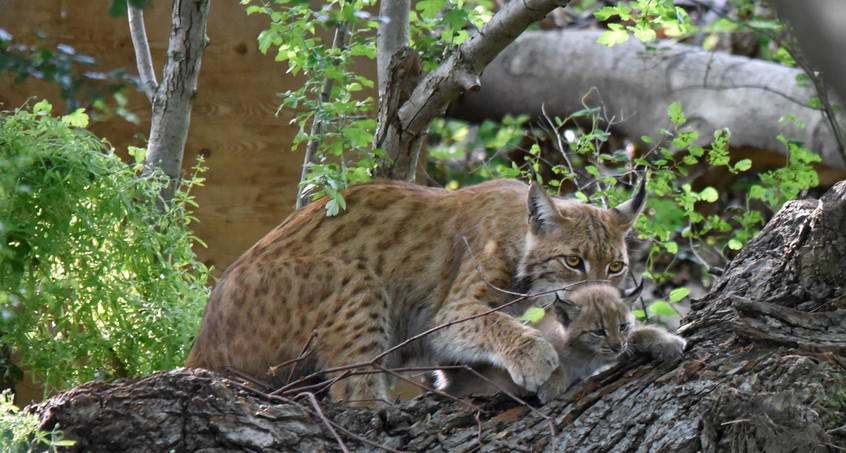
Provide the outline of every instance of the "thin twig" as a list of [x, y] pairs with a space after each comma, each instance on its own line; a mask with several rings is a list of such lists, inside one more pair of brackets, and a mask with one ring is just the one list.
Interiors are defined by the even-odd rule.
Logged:
[[310, 392], [304, 392], [296, 396], [306, 396], [309, 400], [317, 415], [336, 440], [342, 451], [349, 453], [349, 450], [334, 428], [333, 423], [329, 421], [323, 412], [314, 394]]

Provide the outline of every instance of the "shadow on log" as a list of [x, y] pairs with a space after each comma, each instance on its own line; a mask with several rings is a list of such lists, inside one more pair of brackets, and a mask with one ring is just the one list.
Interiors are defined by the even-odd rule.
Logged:
[[413, 452], [512, 451], [693, 451], [832, 452], [846, 449], [846, 182], [839, 183], [818, 201], [798, 201], [788, 203], [733, 262], [704, 299], [697, 301], [678, 332], [689, 340], [689, 349], [679, 360], [661, 365], [641, 359], [615, 367], [574, 387], [560, 400], [534, 410], [502, 396], [472, 401], [479, 409], [428, 395], [378, 413], [328, 402], [270, 400], [206, 371], [180, 369], [113, 384], [89, 383], [27, 409], [42, 418], [42, 430], [58, 427], [78, 442], [73, 451], [159, 452], [164, 451], [378, 451], [382, 448]]

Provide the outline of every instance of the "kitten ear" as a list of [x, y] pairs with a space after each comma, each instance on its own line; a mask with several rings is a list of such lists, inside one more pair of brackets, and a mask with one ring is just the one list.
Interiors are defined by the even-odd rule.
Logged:
[[580, 308], [570, 300], [558, 298], [554, 305], [554, 311], [558, 320], [564, 327], [568, 327], [572, 321], [576, 319], [580, 312]]
[[621, 230], [626, 231], [633, 226], [644, 207], [646, 196], [646, 188], [645, 190], [646, 179], [645, 174], [640, 182], [631, 199], [619, 205], [611, 210], [617, 216], [618, 226]]
[[625, 303], [630, 307], [632, 307], [641, 294], [643, 289], [643, 280], [641, 280], [637, 287], [632, 288], [622, 291], [622, 298]]
[[530, 187], [527, 201], [529, 224], [532, 232], [537, 235], [546, 234], [556, 229], [559, 225], [555, 220], [561, 217], [553, 200], [537, 182], [533, 182]]

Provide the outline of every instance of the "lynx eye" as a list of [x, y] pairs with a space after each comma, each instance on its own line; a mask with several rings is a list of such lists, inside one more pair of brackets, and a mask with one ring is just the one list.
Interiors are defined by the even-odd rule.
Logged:
[[612, 261], [608, 266], [608, 270], [610, 274], [616, 274], [620, 272], [625, 268], [625, 264], [621, 261]]
[[598, 337], [603, 337], [607, 336], [606, 330], [604, 329], [598, 329], [596, 330], [590, 331], [591, 335]]
[[583, 260], [578, 256], [573, 255], [569, 255], [564, 257], [564, 264], [568, 267], [575, 269], [580, 269], [582, 266]]
[[620, 324], [620, 328], [619, 326], [620, 332], [625, 332], [627, 331], [629, 327], [628, 323], [627, 323]]

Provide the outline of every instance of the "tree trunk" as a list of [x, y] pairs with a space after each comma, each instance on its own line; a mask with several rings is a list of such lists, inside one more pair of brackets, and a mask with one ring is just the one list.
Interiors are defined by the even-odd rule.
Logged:
[[689, 340], [689, 350], [678, 360], [660, 364], [641, 358], [618, 366], [574, 386], [562, 399], [533, 410], [504, 396], [472, 400], [479, 410], [445, 399], [428, 396], [375, 413], [330, 402], [312, 405], [306, 397], [295, 403], [264, 399], [206, 371], [177, 370], [112, 384], [90, 383], [27, 409], [42, 418], [42, 429], [63, 429], [67, 438], [79, 440], [75, 451], [307, 451], [375, 451], [379, 448], [360, 439], [402, 451], [706, 451], [824, 452], [841, 450], [846, 444], [846, 265], [846, 182], [839, 183], [818, 201], [790, 201], [734, 261], [702, 300], [696, 301], [679, 332]]
[[[636, 38], [609, 48], [597, 42], [602, 30], [576, 30], [558, 32], [542, 31], [524, 33], [485, 68], [478, 91], [465, 94], [450, 106], [450, 116], [473, 121], [523, 113], [540, 117], [542, 105], [550, 116], [566, 117], [587, 107], [601, 107], [606, 119], [613, 119], [612, 129], [626, 137], [657, 136], [661, 127], [670, 127], [666, 108], [673, 102], [680, 102], [688, 120], [688, 127], [699, 132], [700, 145], [710, 143], [715, 130], [727, 127], [732, 132], [731, 145], [786, 153], [785, 146], [776, 138], [780, 133], [790, 140], [802, 141], [828, 165], [837, 168], [846, 168], [843, 151], [822, 111], [806, 106], [815, 93], [812, 88], [800, 86], [795, 80], [803, 71], [772, 63], [716, 52], [709, 52], [682, 44], [660, 43], [658, 50], [648, 51]], [[790, 123], [782, 124], [780, 118], [791, 113], [806, 126], [801, 130]], [[841, 114], [837, 119], [842, 124], [846, 118]]]
[[[162, 83], [158, 85], [149, 76], [152, 68], [138, 56], [139, 71], [145, 78], [142, 84], [146, 93], [151, 96], [152, 108], [151, 128], [145, 165], [149, 168], [157, 167], [162, 169], [171, 182], [162, 193], [163, 201], [168, 202], [172, 199], [181, 170], [185, 144], [187, 139], [192, 105], [197, 92], [197, 85], [202, 55], [207, 45], [206, 27], [209, 4], [209, 0], [183, 0], [173, 2], [171, 30], [167, 54], [167, 61], [163, 70]], [[133, 42], [137, 32], [133, 29]]]

